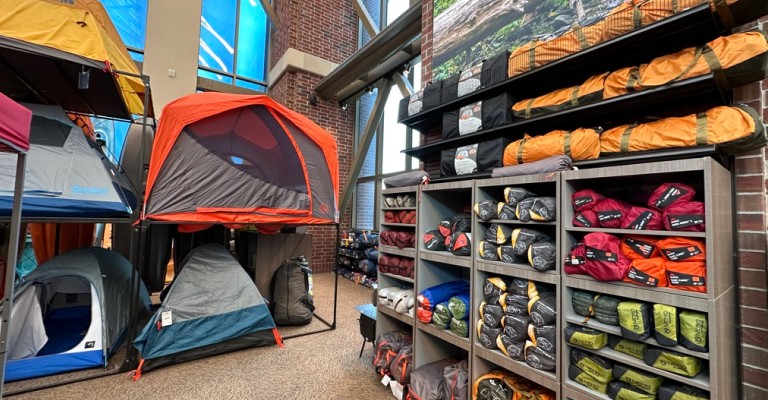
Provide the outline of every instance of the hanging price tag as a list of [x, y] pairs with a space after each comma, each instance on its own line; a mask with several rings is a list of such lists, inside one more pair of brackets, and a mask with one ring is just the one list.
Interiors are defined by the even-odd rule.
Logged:
[[172, 310], [168, 310], [161, 313], [161, 323], [162, 327], [166, 327], [172, 325]]

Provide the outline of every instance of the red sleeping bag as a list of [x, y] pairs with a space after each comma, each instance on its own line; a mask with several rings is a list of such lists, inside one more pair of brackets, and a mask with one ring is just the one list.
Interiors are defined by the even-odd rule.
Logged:
[[402, 231], [396, 233], [394, 239], [395, 244], [399, 249], [408, 248], [415, 248], [414, 235], [412, 232], [406, 232]]
[[694, 189], [687, 185], [679, 183], [664, 183], [655, 190], [651, 195], [648, 201], [648, 206], [659, 210], [663, 210], [671, 206], [683, 203], [690, 202], [696, 194]]
[[583, 210], [575, 213], [572, 222], [574, 226], [579, 227], [600, 227], [600, 223], [597, 214], [592, 210]]
[[403, 211], [402, 214], [400, 222], [402, 223], [409, 224], [415, 224], [416, 220], [416, 212], [414, 211]]
[[639, 236], [623, 236], [621, 243], [621, 249], [623, 254], [630, 259], [634, 260], [637, 259], [648, 259], [654, 257], [658, 257], [659, 250], [656, 240], [652, 238]]
[[666, 208], [663, 213], [664, 226], [669, 230], [678, 231], [686, 231], [703, 232], [705, 229], [705, 214], [704, 203], [700, 202], [683, 202]]
[[589, 210], [593, 208], [598, 203], [604, 200], [606, 198], [599, 193], [590, 189], [586, 189], [575, 192], [571, 197], [574, 211], [580, 211]]
[[390, 273], [390, 263], [392, 262], [392, 258], [395, 258], [386, 255], [382, 255], [379, 257], [378, 264], [378, 268], [380, 272], [385, 273]]
[[583, 243], [580, 243], [573, 247], [570, 253], [566, 258], [564, 262], [564, 269], [566, 274], [579, 274], [588, 275], [586, 268], [586, 262], [585, 247]]
[[601, 281], [620, 281], [625, 277], [632, 261], [621, 253], [621, 241], [615, 236], [603, 233], [589, 233], [584, 238], [586, 262], [586, 272], [595, 279]]
[[596, 204], [592, 210], [596, 213], [601, 227], [610, 228], [621, 228], [622, 222], [629, 212], [631, 208], [631, 206], [621, 201], [612, 199], [606, 199]]
[[396, 232], [388, 230], [385, 230], [381, 232], [379, 236], [379, 240], [381, 245], [392, 246], [396, 246], [395, 240], [394, 235], [395, 237]]
[[384, 216], [385, 223], [397, 223], [400, 221], [397, 217], [397, 213], [392, 211], [385, 211]]
[[623, 219], [621, 225], [623, 229], [644, 230], [662, 230], [663, 226], [662, 215], [657, 211], [648, 208], [636, 206], [632, 206], [627, 214]]

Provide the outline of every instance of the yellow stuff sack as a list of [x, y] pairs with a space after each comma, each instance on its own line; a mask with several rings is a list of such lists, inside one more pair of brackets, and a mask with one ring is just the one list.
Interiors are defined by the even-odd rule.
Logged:
[[609, 98], [635, 91], [667, 85], [674, 82], [712, 73], [722, 73], [724, 77], [724, 90], [740, 86], [763, 79], [768, 75], [768, 37], [763, 31], [750, 31], [717, 38], [703, 46], [687, 48], [676, 53], [655, 58], [650, 63], [623, 69], [610, 74], [606, 80], [604, 98]]
[[609, 73], [602, 73], [604, 74], [595, 75], [587, 79], [583, 84], [567, 88], [556, 90], [542, 96], [530, 99], [520, 101], [513, 105], [512, 110], [515, 117], [526, 119], [535, 117], [546, 114], [563, 110], [585, 104], [596, 102], [603, 98], [603, 89], [605, 80]]
[[602, 27], [596, 23], [592, 25], [583, 27], [575, 25], [561, 36], [547, 41], [539, 41], [535, 40], [523, 45], [512, 52], [509, 59], [508, 68], [508, 77], [512, 77], [532, 70], [567, 56], [588, 48], [600, 42], [602, 34], [601, 31]]
[[540, 160], [557, 155], [567, 155], [574, 161], [598, 158], [600, 151], [600, 136], [594, 129], [580, 128], [570, 132], [559, 130], [552, 131], [542, 136], [526, 137], [508, 145], [504, 151], [503, 166], [516, 165]]
[[765, 136], [764, 127], [756, 111], [750, 107], [743, 105], [735, 106], [719, 106], [702, 113], [669, 118], [638, 125], [624, 125], [605, 131], [600, 137], [601, 153], [620, 153], [671, 148], [689, 147], [718, 144], [726, 152], [732, 154], [742, 153], [752, 149], [765, 146], [768, 142]]

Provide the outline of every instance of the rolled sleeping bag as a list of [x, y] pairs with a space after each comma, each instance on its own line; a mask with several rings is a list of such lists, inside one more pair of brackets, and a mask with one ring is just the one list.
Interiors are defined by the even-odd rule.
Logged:
[[384, 203], [386, 207], [392, 208], [399, 207], [397, 203], [397, 199], [396, 196], [385, 196], [384, 199]]
[[523, 188], [519, 187], [506, 187], [504, 190], [504, 197], [507, 204], [514, 208], [518, 205], [519, 202], [527, 198], [535, 197], [535, 194]]
[[450, 298], [448, 303], [448, 307], [453, 317], [459, 320], [466, 320], [469, 318], [470, 310], [469, 306], [470, 302], [469, 298], [469, 294], [460, 294]]
[[488, 242], [493, 243], [499, 245], [507, 244], [510, 240], [513, 230], [510, 226], [503, 224], [498, 224], [494, 223], [486, 230], [484, 238]]
[[397, 195], [395, 198], [397, 206], [398, 207], [415, 207], [416, 205], [416, 199], [414, 195], [408, 194], [400, 194], [402, 195]]
[[532, 299], [540, 296], [544, 293], [554, 293], [555, 291], [554, 287], [548, 284], [538, 282], [530, 280], [528, 282], [527, 294], [529, 299]]
[[477, 322], [477, 338], [480, 343], [484, 348], [489, 349], [493, 349], [497, 348], [496, 342], [499, 335], [502, 331], [501, 327], [496, 328], [490, 327], [485, 324], [481, 318]]
[[655, 210], [648, 208], [636, 206], [632, 206], [629, 210], [626, 216], [622, 219], [621, 226], [622, 229], [642, 230], [663, 230], [663, 222], [661, 213]]
[[415, 303], [415, 298], [413, 290], [406, 290], [399, 292], [393, 297], [393, 301], [392, 308], [394, 308], [397, 313], [407, 314], [414, 305]]
[[621, 228], [622, 222], [629, 212], [631, 208], [630, 205], [622, 201], [614, 199], [605, 199], [594, 206], [592, 210], [596, 213], [601, 227], [610, 228]]
[[608, 395], [611, 399], [618, 400], [656, 400], [656, 395], [647, 393], [642, 390], [621, 381], [613, 381], [608, 384]]
[[556, 360], [555, 355], [535, 345], [530, 341], [526, 341], [525, 346], [525, 360], [528, 365], [535, 369], [545, 371], [556, 371]]
[[573, 217], [572, 222], [573, 226], [578, 227], [600, 227], [600, 222], [597, 213], [593, 210], [584, 210], [576, 212]]
[[571, 250], [569, 254], [566, 258], [563, 263], [564, 272], [567, 274], [577, 274], [588, 275], [588, 272], [586, 268], [586, 251], [585, 247], [583, 243], [577, 243]]
[[592, 377], [596, 381], [605, 384], [612, 380], [613, 376], [613, 372], [615, 367], [613, 362], [601, 356], [587, 352], [577, 348], [571, 348], [569, 360], [574, 365]]
[[518, 220], [522, 222], [529, 222], [531, 219], [530, 210], [533, 205], [535, 198], [527, 198], [520, 201], [517, 205], [515, 209], [515, 214]]
[[536, 326], [529, 323], [527, 332], [531, 342], [538, 347], [550, 353], [554, 354], [556, 350], [556, 345], [557, 327], [553, 323], [552, 325]]
[[379, 253], [377, 248], [368, 248], [363, 251], [368, 259], [373, 261], [377, 261], [379, 257]]
[[[664, 378], [654, 374], [645, 371], [624, 366], [620, 364], [616, 364], [613, 370], [613, 376], [617, 380], [630, 385], [648, 394], [655, 395], [664, 381]], [[655, 399], [655, 397], [650, 398]]]
[[438, 229], [443, 237], [449, 237], [452, 235], [453, 231], [454, 222], [453, 218], [448, 218], [440, 221], [438, 225]]
[[645, 353], [649, 347], [646, 344], [619, 337], [620, 336], [609, 335], [608, 342], [609, 347], [614, 350], [634, 357], [640, 360], [644, 360]]
[[621, 240], [621, 252], [627, 257], [632, 260], [639, 259], [647, 259], [659, 256], [658, 240], [649, 237], [639, 236], [632, 236], [626, 235]]
[[585, 234], [583, 241], [585, 246], [586, 266], [586, 270], [590, 276], [599, 281], [620, 281], [625, 277], [631, 263], [629, 259], [622, 254], [620, 248], [620, 240], [616, 237], [612, 235], [600, 232]]
[[585, 189], [576, 192], [572, 194], [571, 199], [571, 203], [575, 212], [581, 211], [590, 210], [597, 204], [605, 199], [603, 195], [591, 189]]
[[665, 265], [668, 281], [668, 286], [674, 289], [706, 293], [707, 289], [706, 282], [706, 263], [694, 261], [696, 262], [666, 262]]
[[499, 261], [499, 250], [498, 252], [499, 245], [493, 243], [486, 240], [481, 240], [478, 246], [478, 254], [481, 259], [489, 261]]
[[504, 313], [507, 315], [521, 315], [528, 316], [529, 314], [528, 308], [529, 298], [526, 296], [514, 295], [506, 294], [502, 294], [499, 301], [504, 308]]
[[489, 200], [475, 203], [473, 209], [475, 213], [482, 221], [487, 221], [498, 218], [498, 202]]
[[419, 307], [431, 311], [435, 305], [448, 301], [451, 297], [469, 292], [469, 282], [462, 280], [456, 280], [436, 285], [423, 290], [417, 297], [417, 303]]
[[407, 385], [410, 381], [410, 376], [412, 368], [412, 361], [413, 357], [412, 352], [413, 344], [408, 344], [401, 347], [399, 351], [390, 364], [389, 369], [390, 373], [399, 384]]
[[513, 230], [511, 234], [511, 243], [514, 248], [514, 254], [519, 257], [523, 257], [527, 255], [529, 246], [530, 246], [534, 243], [549, 239], [551, 242], [551, 239], [546, 235], [538, 231], [526, 228], [519, 228]]
[[382, 288], [377, 291], [378, 302], [382, 304], [387, 305], [389, 293], [394, 289], [398, 289], [396, 288]]
[[655, 340], [662, 346], [671, 347], [677, 346], [679, 341], [679, 324], [677, 307], [663, 304], [653, 304], [653, 315], [654, 327], [653, 332]]
[[604, 347], [608, 341], [608, 334], [589, 328], [573, 325], [568, 325], [565, 329], [565, 336], [566, 342], [570, 343], [570, 344], [594, 350], [598, 350]]
[[483, 284], [483, 296], [484, 300], [488, 303], [497, 303], [501, 295], [506, 292], [508, 284], [505, 280], [499, 277], [490, 277], [486, 278]]
[[452, 235], [451, 240], [451, 246], [450, 250], [453, 255], [460, 256], [467, 256], [471, 255], [471, 234], [467, 232], [457, 232]]
[[463, 213], [462, 214], [458, 214], [451, 218], [450, 221], [451, 234], [459, 232], [471, 232], [471, 215]]
[[497, 328], [501, 326], [501, 321], [504, 316], [504, 309], [500, 304], [490, 303], [481, 302], [480, 309], [480, 316], [484, 323], [491, 328]]
[[507, 283], [507, 292], [512, 295], [527, 296], [530, 283], [530, 281], [526, 279], [520, 278], [514, 278]]
[[553, 221], [556, 219], [557, 207], [557, 200], [553, 197], [536, 197], [529, 211], [531, 219], [534, 221]]
[[688, 185], [680, 183], [664, 183], [655, 189], [650, 196], [647, 204], [648, 206], [657, 210], [662, 211], [668, 207], [689, 202], [692, 201], [696, 194], [695, 189]]
[[662, 256], [666, 259], [673, 262], [680, 262], [685, 261], [689, 262], [694, 261], [706, 261], [705, 245], [703, 241], [689, 238], [679, 237], [670, 237], [658, 241], [657, 244]]
[[687, 310], [678, 313], [680, 330], [679, 341], [681, 345], [690, 350], [702, 352], [708, 352], [708, 322], [706, 314]]
[[444, 303], [437, 304], [433, 311], [431, 323], [439, 329], [444, 330], [449, 328], [452, 315], [448, 307], [448, 302], [442, 302]]
[[504, 329], [502, 333], [508, 337], [511, 341], [518, 342], [523, 342], [529, 338], [528, 328], [531, 320], [529, 316], [505, 314], [502, 323]]
[[520, 256], [515, 253], [514, 246], [510, 245], [502, 245], [498, 247], [498, 252], [499, 260], [505, 263], [512, 264], [518, 264], [524, 262], [524, 257]]
[[668, 281], [666, 273], [666, 263], [664, 259], [660, 257], [656, 257], [648, 259], [638, 259], [632, 260], [631, 265], [624, 280], [626, 282], [632, 283], [643, 286], [654, 287], [664, 287], [668, 286]]
[[619, 303], [617, 308], [620, 321], [621, 336], [630, 340], [641, 341], [648, 339], [652, 333], [652, 322], [651, 307], [646, 303], [634, 301], [623, 301]]
[[525, 361], [525, 348], [526, 340], [514, 340], [503, 332], [496, 338], [496, 347], [500, 350], [506, 355], [512, 359], [518, 361]]
[[665, 349], [649, 348], [644, 355], [644, 359], [647, 365], [666, 371], [692, 378], [699, 374], [705, 367], [704, 362], [700, 359], [696, 357]]
[[663, 384], [659, 389], [658, 396], [658, 400], [710, 400], [709, 392], [690, 386], [672, 382]]
[[678, 231], [705, 232], [705, 207], [703, 202], [688, 202], [668, 207], [664, 210], [663, 217], [664, 226], [667, 230]]
[[503, 220], [515, 220], [517, 219], [515, 207], [512, 206], [504, 202], [497, 202], [497, 218]]
[[587, 373], [581, 369], [577, 365], [570, 364], [568, 368], [568, 375], [570, 379], [592, 390], [600, 393], [607, 394], [607, 390], [608, 382], [603, 382], [597, 379], [592, 375]]
[[412, 289], [402, 288], [391, 288], [387, 295], [387, 301], [386, 305], [389, 307], [394, 309], [396, 303], [400, 300], [406, 295], [412, 292]]
[[466, 320], [460, 320], [452, 317], [450, 324], [450, 328], [449, 326], [450, 331], [460, 337], [464, 337], [465, 338], [469, 336], [469, 322]]
[[532, 322], [537, 326], [551, 325], [555, 323], [557, 318], [557, 300], [554, 292], [545, 292], [531, 299], [528, 304], [528, 309]]
[[533, 243], [528, 250], [528, 260], [531, 266], [536, 270], [542, 272], [556, 269], [555, 268], [557, 250], [554, 242], [548, 241], [541, 241], [543, 242]]

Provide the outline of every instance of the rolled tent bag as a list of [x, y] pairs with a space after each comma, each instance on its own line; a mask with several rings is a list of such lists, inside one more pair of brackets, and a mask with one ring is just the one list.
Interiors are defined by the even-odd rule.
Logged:
[[449, 139], [477, 132], [481, 130], [488, 130], [511, 122], [511, 114], [510, 110], [512, 102], [509, 94], [505, 92], [496, 96], [471, 103], [453, 111], [443, 113], [442, 134], [443, 139]]
[[568, 343], [593, 350], [598, 350], [604, 347], [608, 342], [608, 334], [589, 328], [573, 325], [568, 325], [565, 329], [565, 339]]
[[630, 340], [641, 341], [648, 339], [652, 333], [652, 316], [650, 306], [646, 303], [634, 301], [621, 301], [617, 308], [620, 321], [621, 336]]
[[440, 388], [443, 379], [443, 375], [445, 368], [455, 363], [457, 360], [449, 359], [444, 359], [427, 364], [415, 369], [411, 373], [410, 383], [408, 386], [408, 395], [412, 398], [424, 400], [441, 400]]
[[515, 165], [542, 160], [552, 156], [565, 155], [569, 157], [574, 161], [578, 161], [597, 158], [600, 153], [600, 134], [593, 129], [582, 128], [571, 131], [555, 130], [541, 136], [527, 136], [508, 145], [504, 151], [503, 158], [503, 166]]
[[572, 364], [576, 366], [584, 372], [588, 374], [596, 381], [602, 383], [608, 383], [613, 377], [614, 366], [613, 362], [605, 358], [577, 348], [571, 348], [569, 360]]
[[705, 232], [705, 207], [703, 202], [688, 202], [668, 207], [664, 210], [663, 217], [664, 225], [668, 230], [679, 231]]
[[621, 223], [621, 229], [644, 230], [662, 230], [664, 227], [662, 219], [662, 215], [658, 211], [643, 207], [636, 206], [632, 206], [624, 217]]
[[623, 279], [630, 267], [631, 261], [620, 252], [620, 240], [614, 236], [603, 233], [588, 233], [584, 238], [586, 265], [586, 272], [595, 279], [601, 281], [619, 281]]
[[450, 298], [448, 303], [448, 307], [453, 317], [459, 320], [468, 320], [470, 312], [469, 306], [470, 302], [468, 293], [467, 293], [454, 296]]
[[383, 333], [377, 336], [374, 343], [375, 353], [374, 359], [372, 363], [378, 373], [389, 374], [389, 368], [402, 347], [412, 343], [412, 337], [407, 333], [399, 331], [392, 331]]
[[510, 139], [503, 138], [499, 138], [453, 149], [443, 150], [441, 153], [441, 176], [455, 176], [490, 171], [494, 168], [501, 167], [503, 161], [505, 149]]
[[696, 357], [688, 355], [665, 349], [650, 348], [644, 352], [644, 359], [647, 365], [666, 371], [689, 377], [695, 377], [705, 368], [704, 361]]
[[606, 199], [596, 204], [592, 209], [597, 215], [600, 226], [608, 228], [621, 228], [622, 223], [629, 213], [632, 206], [622, 201], [613, 199]]
[[656, 395], [647, 393], [642, 390], [621, 381], [613, 381], [608, 384], [608, 395], [611, 399], [620, 400], [656, 400]]
[[575, 213], [572, 222], [573, 226], [578, 227], [600, 227], [600, 222], [597, 214], [592, 210], [583, 210]]
[[483, 290], [483, 296], [484, 300], [488, 303], [497, 303], [500, 297], [507, 289], [507, 283], [504, 279], [497, 277], [490, 277], [485, 279], [482, 290]]
[[497, 339], [499, 335], [502, 331], [502, 327], [494, 328], [489, 326], [484, 323], [482, 319], [477, 320], [477, 338], [480, 343], [484, 348], [489, 349], [493, 349], [497, 348]]
[[594, 209], [595, 205], [606, 199], [603, 195], [591, 189], [584, 189], [576, 192], [572, 194], [571, 199], [571, 203], [573, 207], [574, 211], [581, 211]]
[[586, 268], [586, 252], [585, 247], [583, 243], [577, 243], [571, 250], [571, 251], [564, 261], [563, 263], [563, 267], [566, 274], [579, 274], [588, 275], [588, 272]]
[[592, 76], [586, 80], [583, 84], [563, 89], [559, 89], [538, 97], [519, 101], [512, 106], [512, 110], [514, 117], [521, 119], [527, 119], [540, 116], [599, 101], [603, 98], [602, 94], [605, 80], [609, 73], [604, 73]]
[[497, 202], [497, 210], [496, 214], [498, 219], [507, 220], [515, 220], [517, 219], [515, 211], [515, 208], [504, 202]]
[[498, 202], [490, 200], [475, 203], [473, 209], [475, 213], [480, 219], [484, 221], [488, 221], [494, 219], [498, 217]]
[[706, 267], [704, 262], [667, 262], [665, 264], [668, 281], [668, 286], [675, 289], [705, 293], [707, 292], [706, 279]]
[[491, 175], [493, 178], [502, 177], [520, 176], [524, 175], [539, 174], [561, 171], [571, 170], [573, 167], [573, 162], [571, 158], [565, 155], [558, 155], [556, 156], [548, 157], [541, 160], [523, 164], [507, 166], [499, 168], [494, 168]]
[[472, 400], [513, 400], [514, 390], [505, 383], [505, 379], [509, 376], [507, 371], [494, 371], [492, 372], [481, 376], [473, 383], [472, 390]]
[[529, 212], [532, 220], [535, 221], [553, 221], [556, 219], [557, 205], [556, 207], [557, 202], [554, 197], [535, 197]]
[[679, 117], [672, 117], [646, 123], [619, 126], [604, 132], [600, 135], [601, 153], [605, 154], [634, 152], [670, 148], [680, 148], [711, 145], [717, 145], [728, 154], [738, 154], [766, 146], [768, 142], [764, 128], [756, 111], [750, 107], [745, 105], [715, 107], [705, 112]]
[[536, 197], [535, 194], [523, 188], [519, 187], [506, 187], [504, 190], [504, 196], [506, 203], [515, 208], [519, 202], [527, 198]]
[[668, 347], [674, 347], [678, 345], [679, 339], [679, 324], [677, 312], [677, 308], [671, 305], [657, 304], [653, 304], [653, 314], [654, 328], [653, 333], [656, 340], [660, 345]]
[[535, 325], [539, 327], [547, 325], [551, 325], [555, 323], [557, 318], [557, 303], [556, 294], [553, 292], [543, 292], [538, 296], [531, 298], [528, 304], [528, 311], [532, 321]]
[[654, 287], [668, 287], [668, 281], [666, 271], [666, 263], [664, 259], [660, 257], [655, 257], [648, 259], [638, 259], [632, 260], [631, 265], [624, 280], [625, 282], [632, 283], [643, 286]]
[[468, 388], [469, 386], [468, 361], [465, 359], [445, 367], [443, 373], [443, 377], [440, 391], [441, 395], [440, 399], [463, 400], [468, 400], [469, 392]]
[[573, 27], [560, 36], [550, 40], [544, 41], [535, 40], [531, 42], [524, 44], [513, 51], [509, 58], [508, 73], [508, 77], [513, 77], [532, 70], [588, 48], [601, 41], [602, 35], [602, 25], [596, 24], [582, 27], [576, 24]]
[[552, 324], [553, 325], [536, 326], [532, 324], [528, 324], [528, 335], [533, 344], [545, 351], [554, 354], [556, 349], [556, 337], [558, 331], [556, 325]]
[[[388, 178], [383, 179], [383, 181], [385, 188], [390, 188], [403, 187], [417, 185], [428, 182], [429, 180], [429, 174], [421, 170], [417, 170], [399, 174]], [[403, 195], [403, 199], [407, 199], [404, 196], [408, 196], [407, 202], [398, 202], [396, 203], [398, 207], [415, 207], [415, 199], [412, 197], [407, 195]], [[400, 194], [395, 199], [401, 199]]]
[[555, 267], [557, 249], [554, 242], [546, 241], [538, 242], [531, 245], [528, 250], [528, 260], [531, 266], [536, 270], [542, 272], [552, 270], [554, 270], [556, 266]]
[[704, 352], [708, 352], [708, 322], [706, 314], [685, 310], [679, 313], [679, 322], [680, 330], [679, 341], [681, 345], [690, 350]]
[[670, 237], [658, 241], [657, 245], [661, 253], [667, 260], [675, 262], [686, 261], [706, 261], [705, 245], [702, 241], [694, 239], [681, 237]]
[[607, 394], [607, 389], [608, 383], [598, 379], [594, 376], [581, 369], [577, 365], [570, 364], [568, 368], [568, 377], [572, 380], [590, 389], [600, 393]]
[[494, 223], [486, 230], [485, 237], [485, 241], [498, 245], [505, 244], [509, 242], [513, 232], [513, 230], [510, 226], [503, 224], [498, 224]]
[[621, 250], [624, 255], [632, 260], [641, 259], [647, 259], [658, 256], [658, 242], [654, 238], [638, 236], [624, 236], [621, 240]]
[[554, 353], [549, 352], [535, 345], [530, 341], [526, 341], [524, 350], [526, 363], [534, 369], [546, 371], [556, 371], [556, 361]]
[[[664, 378], [654, 374], [641, 370], [630, 368], [620, 364], [616, 364], [613, 370], [613, 375], [616, 380], [623, 382], [641, 390], [646, 393], [655, 395], [658, 391], [660, 386], [664, 382]], [[651, 397], [651, 399], [655, 399], [655, 397]]]
[[530, 337], [528, 329], [531, 321], [530, 317], [526, 315], [505, 314], [504, 318], [502, 320], [502, 324], [504, 328], [502, 334], [507, 336], [510, 341], [519, 342], [523, 342]]
[[451, 239], [451, 243], [450, 250], [453, 255], [460, 256], [467, 256], [471, 255], [471, 234], [467, 232], [457, 232], [452, 235]]
[[710, 400], [709, 392], [687, 385], [670, 382], [664, 384], [659, 388], [658, 395], [658, 400]]
[[644, 360], [645, 354], [649, 347], [646, 344], [619, 337], [620, 336], [609, 335], [608, 342], [609, 347], [614, 350], [634, 357], [640, 360]]
[[469, 337], [469, 322], [466, 320], [460, 320], [452, 317], [449, 328], [451, 332], [460, 337], [465, 337], [463, 338]]
[[648, 206], [658, 210], [663, 210], [668, 207], [692, 201], [696, 194], [696, 190], [688, 185], [680, 183], [664, 183], [654, 190], [648, 200]]
[[448, 307], [448, 302], [444, 302], [437, 305], [433, 311], [432, 315], [432, 319], [431, 323], [435, 326], [442, 330], [448, 329], [452, 318], [452, 314]]
[[517, 341], [505, 333], [506, 329], [496, 338], [496, 347], [500, 350], [507, 356], [516, 361], [525, 361], [525, 348], [526, 342], [525, 338]]
[[397, 382], [403, 385], [407, 385], [410, 381], [410, 377], [413, 361], [412, 349], [414, 345], [410, 344], [402, 347], [390, 365], [389, 369], [391, 374]]
[[499, 259], [498, 249], [498, 245], [487, 241], [482, 239], [478, 246], [478, 254], [481, 259], [491, 261], [498, 261]]

